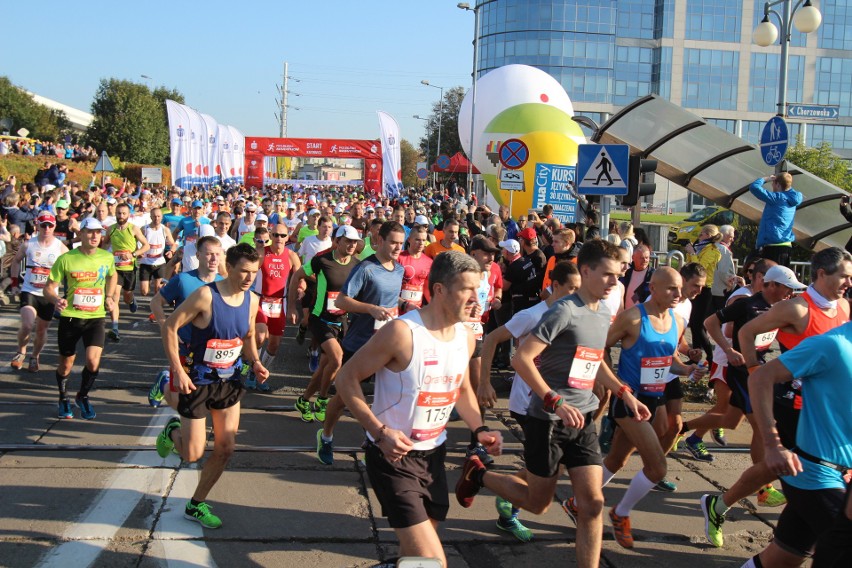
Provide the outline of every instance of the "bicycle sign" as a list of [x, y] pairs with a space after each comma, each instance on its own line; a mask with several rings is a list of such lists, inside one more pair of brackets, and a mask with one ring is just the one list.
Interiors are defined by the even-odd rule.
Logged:
[[780, 116], [775, 116], [768, 121], [762, 132], [760, 139], [760, 146], [761, 154], [765, 163], [770, 166], [774, 166], [781, 162], [786, 152], [789, 140], [788, 129], [785, 121]]

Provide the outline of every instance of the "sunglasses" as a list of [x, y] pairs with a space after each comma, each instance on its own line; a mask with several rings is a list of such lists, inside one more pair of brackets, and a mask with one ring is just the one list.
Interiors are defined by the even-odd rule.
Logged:
[[263, 239], [255, 239], [255, 242], [258, 243], [266, 243], [267, 241]]
[[285, 233], [270, 233], [271, 238], [272, 237], [283, 238], [287, 238], [289, 234]]
[[43, 223], [39, 225], [42, 228], [53, 228], [55, 225], [48, 223]]

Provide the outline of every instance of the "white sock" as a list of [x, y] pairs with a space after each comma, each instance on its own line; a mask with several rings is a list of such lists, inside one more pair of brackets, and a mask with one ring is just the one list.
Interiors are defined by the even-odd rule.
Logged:
[[633, 508], [643, 497], [649, 493], [656, 483], [649, 480], [641, 469], [634, 477], [621, 501], [615, 508], [615, 514], [619, 516], [628, 516]]
[[605, 487], [611, 480], [615, 475], [615, 473], [609, 471], [604, 464], [602, 467], [603, 472], [602, 473], [602, 487]]
[[276, 354], [270, 354], [264, 347], [261, 354], [261, 362], [264, 367], [268, 368], [269, 363], [275, 358]]
[[322, 434], [321, 437], [322, 441], [327, 443], [333, 441], [333, 435], [328, 437], [324, 434]]
[[715, 512], [719, 515], [724, 515], [731, 509], [724, 502], [722, 494], [717, 499], [715, 503], [714, 508]]

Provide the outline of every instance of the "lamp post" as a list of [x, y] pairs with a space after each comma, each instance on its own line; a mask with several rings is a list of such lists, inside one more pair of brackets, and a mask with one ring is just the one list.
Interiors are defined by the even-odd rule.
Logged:
[[429, 119], [427, 118], [422, 117], [418, 115], [413, 115], [413, 118], [427, 122], [427, 140], [426, 159], [427, 165], [429, 162], [429, 144], [428, 125]]
[[[421, 84], [435, 88], [440, 89], [439, 114], [438, 137], [437, 143], [436, 158], [441, 155], [440, 149], [441, 147], [441, 134], [442, 126], [443, 104], [443, 92], [444, 88], [436, 85], [431, 84], [428, 80], [421, 80]], [[437, 186], [437, 172], [435, 172], [433, 183]]]
[[[812, 5], [811, 0], [798, 0], [793, 6], [793, 0], [776, 0], [764, 4], [764, 17], [760, 24], [755, 28], [753, 35], [754, 42], [758, 45], [765, 47], [772, 45], [779, 37], [779, 29], [770, 21], [769, 14], [777, 16], [781, 29], [780, 37], [781, 53], [777, 115], [782, 117], [786, 116], [788, 67], [789, 59], [788, 51], [793, 24], [800, 33], [808, 34], [819, 28], [822, 20], [822, 16], [818, 9]], [[770, 8], [782, 4], [782, 10], [780, 14]]]
[[[473, 165], [472, 163], [474, 148], [473, 144], [475, 116], [476, 91], [478, 46], [479, 28], [479, 8], [474, 1], [474, 8], [468, 2], [461, 2], [456, 5], [460, 9], [474, 12], [473, 66], [471, 96], [471, 113], [470, 136], [470, 156], [468, 156], [468, 169], [467, 178], [469, 186], [469, 191], [472, 195], [474, 189], [473, 185], [472, 176]], [[480, 197], [484, 198], [484, 195]]]

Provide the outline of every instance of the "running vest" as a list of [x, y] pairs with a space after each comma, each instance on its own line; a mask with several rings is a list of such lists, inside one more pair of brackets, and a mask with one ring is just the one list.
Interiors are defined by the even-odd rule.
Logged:
[[423, 451], [433, 449], [444, 443], [446, 439], [445, 429], [460, 392], [460, 387], [469, 363], [468, 332], [462, 323], [454, 324], [454, 338], [445, 342], [436, 338], [424, 327], [419, 311], [413, 311], [401, 317], [411, 330], [413, 347], [410, 363], [402, 372], [392, 372], [384, 367], [376, 373], [374, 401], [372, 407], [373, 414], [390, 428], [400, 430], [412, 440], [414, 450]]
[[285, 291], [290, 274], [291, 267], [289, 255], [290, 251], [285, 248], [281, 254], [273, 253], [270, 247], [266, 247], [263, 261], [260, 267], [261, 277], [261, 299], [259, 309], [266, 317], [274, 319], [286, 316], [286, 308], [284, 298]]
[[26, 260], [26, 269], [20, 291], [38, 296], [42, 296], [50, 273], [50, 269], [58, 257], [63, 253], [61, 240], [55, 237], [49, 246], [42, 246], [38, 241], [38, 237], [33, 237], [27, 242]]
[[245, 235], [249, 233], [253, 233], [255, 230], [255, 224], [250, 225], [246, 225], [244, 221], [244, 217], [241, 217], [239, 223], [238, 231], [237, 232], [238, 236], [236, 240], [239, 242], [241, 238]]
[[74, 236], [74, 232], [70, 229], [70, 225], [71, 219], [67, 218], [63, 220], [57, 220], [56, 225], [54, 232], [54, 236], [59, 239], [64, 243], [66, 243], [71, 240]]
[[131, 258], [124, 258], [123, 253], [131, 255], [137, 248], [137, 244], [134, 232], [135, 227], [132, 223], [128, 222], [122, 230], [117, 224], [111, 226], [108, 233], [110, 237], [110, 244], [114, 257], [116, 271], [132, 271], [135, 266], [135, 259]]
[[622, 349], [619, 364], [619, 376], [635, 393], [650, 397], [663, 397], [668, 375], [675, 351], [678, 345], [678, 335], [677, 316], [672, 308], [668, 310], [671, 322], [670, 329], [663, 333], [658, 332], [653, 326], [644, 305], [640, 303], [638, 307], [641, 315], [640, 333], [635, 344], [626, 349]]
[[849, 314], [844, 312], [839, 301], [835, 317], [829, 317], [814, 303], [807, 290], [801, 295], [808, 305], [808, 323], [802, 334], [795, 334], [779, 330], [776, 337], [780, 344], [787, 350], [792, 349], [807, 337], [818, 335], [835, 328], [849, 321]]
[[222, 297], [216, 282], [205, 285], [211, 289], [212, 297], [211, 319], [208, 327], [201, 329], [192, 324], [189, 346], [193, 362], [190, 372], [190, 377], [195, 385], [203, 385], [221, 381], [238, 379], [243, 341], [249, 330], [251, 292], [243, 292], [243, 303], [237, 307], [227, 304]]
[[610, 310], [611, 316], [610, 324], [614, 321], [618, 314], [619, 309], [621, 306], [621, 302], [624, 295], [624, 285], [619, 281], [617, 281], [617, 285], [615, 289], [613, 289], [607, 297], [601, 300]]
[[165, 226], [161, 224], [159, 228], [155, 229], [148, 225], [143, 228], [143, 233], [150, 247], [146, 254], [139, 259], [139, 264], [158, 266], [166, 263], [164, 256], [166, 241], [164, 231], [167, 230]]

